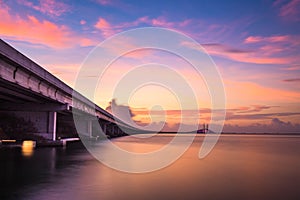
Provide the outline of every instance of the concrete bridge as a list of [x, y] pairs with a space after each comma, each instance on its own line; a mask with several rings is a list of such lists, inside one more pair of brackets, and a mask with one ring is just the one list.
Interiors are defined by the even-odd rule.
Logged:
[[[31, 121], [37, 129], [37, 135], [42, 136], [49, 140], [57, 140], [58, 137], [64, 136], [74, 132], [89, 137], [100, 137], [99, 126], [107, 136], [114, 137], [126, 135], [122, 130], [134, 131], [138, 131], [117, 119], [109, 113], [101, 108], [79, 93], [75, 91], [70, 87], [40, 66], [0, 39], [0, 113], [11, 113], [15, 115]], [[73, 117], [72, 113], [76, 113], [76, 118], [80, 119], [77, 129], [75, 129]]]

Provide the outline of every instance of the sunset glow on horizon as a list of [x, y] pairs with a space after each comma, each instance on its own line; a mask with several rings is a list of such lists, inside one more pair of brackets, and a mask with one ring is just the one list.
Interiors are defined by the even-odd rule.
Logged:
[[[4, 40], [69, 85], [73, 88], [78, 73], [85, 59], [94, 48], [106, 39], [114, 35], [134, 28], [151, 27], [159, 27], [174, 30], [189, 36], [199, 43], [211, 57], [216, 65], [222, 77], [226, 94], [226, 119], [223, 132], [265, 132], [300, 133], [300, 4], [300, 0], [252, 1], [174, 1], [156, 2], [105, 0], [71, 1], [42, 0], [38, 1], [21, 0], [11, 1], [0, 0], [0, 38]], [[167, 52], [145, 49], [131, 52], [114, 61], [99, 82], [103, 89], [95, 95], [94, 102], [104, 109], [112, 102], [117, 106], [128, 108], [131, 112], [133, 120], [138, 124], [143, 126], [151, 122], [150, 113], [153, 117], [152, 121], [158, 126], [166, 120], [164, 131], [171, 131], [176, 130], [182, 118], [198, 118], [201, 129], [203, 123], [210, 123], [211, 107], [210, 96], [205, 84], [204, 77], [199, 76], [188, 62]], [[188, 107], [188, 99], [183, 111], [172, 92], [155, 85], [147, 85], [138, 89], [129, 101], [121, 94], [114, 94], [113, 89], [125, 73], [137, 66], [151, 65], [155, 66], [155, 63], [163, 64], [183, 76], [190, 83], [197, 98], [198, 107]], [[109, 49], [110, 53], [118, 54], [121, 47], [135, 48], [136, 42], [128, 37]], [[183, 41], [182, 47], [192, 50], [199, 47]], [[160, 103], [163, 110], [158, 109], [154, 106]], [[168, 77], [168, 73], [159, 75]]]

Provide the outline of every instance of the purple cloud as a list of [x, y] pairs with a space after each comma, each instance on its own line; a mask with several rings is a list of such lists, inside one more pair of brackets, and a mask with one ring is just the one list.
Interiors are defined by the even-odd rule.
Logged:
[[290, 122], [285, 122], [281, 120], [278, 118], [272, 118], [268, 124], [256, 123], [251, 123], [253, 124], [243, 126], [230, 124], [225, 124], [224, 129], [223, 127], [223, 132], [232, 133], [277, 133], [284, 134], [291, 133], [300, 134], [300, 124], [296, 123], [294, 124]]
[[286, 82], [300, 82], [300, 78], [296, 78], [292, 79], [286, 79], [282, 81]]

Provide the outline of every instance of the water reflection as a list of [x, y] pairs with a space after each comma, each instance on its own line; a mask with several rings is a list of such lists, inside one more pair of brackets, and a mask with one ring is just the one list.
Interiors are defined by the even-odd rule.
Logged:
[[34, 141], [29, 140], [25, 140], [24, 142], [23, 140], [22, 147], [22, 155], [26, 157], [31, 157], [33, 155], [35, 146], [36, 146], [36, 142]]
[[[49, 200], [64, 199], [78, 200], [83, 199], [192, 199], [300, 199], [300, 192], [298, 188], [300, 184], [300, 137], [244, 136], [222, 136], [215, 148], [205, 159], [198, 159], [199, 148], [203, 140], [203, 136], [197, 136], [195, 142], [182, 157], [170, 166], [155, 172], [143, 174], [131, 174], [119, 172], [103, 165], [96, 160], [83, 148], [51, 148], [35, 149], [34, 153], [30, 158], [23, 159], [22, 153], [16, 149], [0, 149], [0, 163], [1, 169], [0, 180], [0, 199], [25, 199], [36, 200], [45, 199]], [[138, 152], [146, 152], [168, 142], [171, 138], [158, 136], [146, 145], [141, 145], [140, 139], [127, 138], [114, 140], [121, 146], [126, 146], [127, 141], [131, 149], [138, 150]], [[136, 161], [134, 165], [143, 164]]]

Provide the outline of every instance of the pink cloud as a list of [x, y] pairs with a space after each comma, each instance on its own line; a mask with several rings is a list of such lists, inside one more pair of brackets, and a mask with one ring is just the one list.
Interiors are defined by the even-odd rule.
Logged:
[[84, 20], [80, 20], [80, 24], [83, 25], [87, 24], [86, 23], [86, 21]]
[[143, 23], [148, 24], [149, 24], [150, 20], [148, 16], [144, 16], [142, 17], [141, 17], [132, 22], [127, 22], [119, 24], [115, 26], [116, 28], [125, 29], [123, 28], [128, 28], [132, 27], [137, 26]]
[[[243, 41], [242, 47], [237, 48], [225, 44], [219, 43], [210, 43], [202, 45], [209, 54], [212, 55], [221, 57], [240, 62], [260, 64], [287, 64], [292, 65], [300, 62], [298, 54], [300, 42], [300, 35], [275, 35], [267, 37], [257, 36], [250, 36], [246, 37]], [[182, 45], [192, 49], [196, 49], [203, 50], [198, 46], [191, 43], [182, 43]]]
[[174, 22], [170, 22], [168, 21], [163, 17], [157, 17], [159, 18], [155, 18], [151, 20], [151, 24], [154, 26], [158, 26], [163, 27], [170, 28], [174, 27]]
[[[239, 48], [233, 47], [228, 45], [217, 43], [203, 45], [209, 54], [240, 62], [260, 64], [293, 64], [300, 61], [297, 54], [296, 56], [297, 47], [300, 43], [300, 36], [294, 35], [274, 35], [269, 37], [257, 36], [249, 36], [244, 39]], [[100, 17], [95, 26], [100, 31], [104, 37], [108, 37], [123, 30], [137, 26], [141, 24], [146, 24], [152, 26], [164, 27], [179, 30], [183, 29], [187, 31], [188, 34], [199, 40], [203, 37], [206, 40], [210, 40], [209, 38], [223, 37], [229, 32], [228, 27], [215, 24], [209, 25], [204, 22], [199, 21], [196, 23], [196, 21], [191, 19], [175, 22], [169, 21], [163, 16], [155, 18], [151, 18], [146, 16], [139, 18], [132, 22], [128, 22], [116, 24], [110, 23], [106, 20]], [[197, 23], [197, 26], [207, 26], [206, 31], [199, 33], [194, 33], [192, 25]]]
[[[120, 65], [122, 65], [124, 64], [124, 60], [122, 60], [122, 58], [126, 58], [141, 59], [146, 57], [147, 56], [153, 56], [153, 51], [150, 49], [138, 49], [139, 46], [135, 43], [134, 39], [128, 37], [122, 36], [122, 39], [111, 41], [111, 45], [110, 45], [106, 47], [107, 49], [113, 56], [117, 57], [121, 56], [118, 60], [121, 62]], [[125, 52], [129, 49], [132, 50], [129, 52]]]
[[294, 71], [298, 71], [299, 70], [300, 72], [300, 65], [293, 65], [288, 67], [282, 68], [281, 69], [281, 70]]
[[32, 1], [22, 0], [18, 0], [18, 3], [25, 6], [29, 7], [42, 13], [47, 15], [57, 17], [69, 11], [70, 9], [70, 7], [66, 4], [60, 1], [50, 0], [39, 0], [39, 2], [37, 5], [31, 2]]
[[270, 56], [281, 53], [285, 51], [286, 51], [290, 50], [285, 46], [281, 45], [267, 44], [262, 46], [258, 49], [263, 52], [264, 52], [264, 55]]
[[119, 24], [114, 27], [119, 28], [128, 28], [132, 27], [137, 26], [143, 23], [146, 24], [153, 26], [169, 28], [171, 28], [175, 27], [176, 23], [179, 26], [185, 26], [189, 24], [189, 20], [185, 20], [177, 23], [168, 21], [165, 17], [161, 16], [156, 18], [151, 18], [147, 16], [142, 16], [144, 17], [141, 17], [132, 22], [128, 22]]
[[84, 46], [92, 41], [84, 37], [79, 36], [66, 26], [62, 25], [58, 25], [54, 23], [47, 20], [41, 20], [32, 15], [22, 18], [17, 15], [11, 15], [9, 12], [9, 7], [4, 4], [0, 1], [0, 17], [1, 15], [0, 28], [1, 26], [0, 33], [1, 37], [8, 39], [25, 41], [36, 44], [42, 44], [54, 48], [67, 48], [73, 46], [79, 45]]
[[265, 37], [257, 36], [251, 36], [247, 37], [244, 41], [244, 43], [248, 44], [251, 43], [271, 42], [275, 42], [291, 43], [297, 41], [297, 39], [300, 39], [299, 36], [283, 35], [276, 35], [274, 36]]
[[142, 24], [158, 27], [162, 27], [166, 28], [177, 29], [183, 28], [189, 25], [190, 25], [192, 20], [186, 20], [177, 22], [173, 22], [169, 21], [164, 17], [162, 16], [155, 18], [151, 18], [147, 16], [143, 16], [131, 22], [127, 22], [116, 24], [111, 23], [109, 22], [105, 19], [101, 17], [98, 20], [94, 26], [96, 28], [101, 31], [103, 36], [106, 38], [118, 32], [120, 32], [126, 29], [136, 27]]
[[244, 44], [251, 45], [256, 45], [255, 48], [257, 52], [256, 53], [257, 57], [263, 56], [270, 59], [274, 61], [274, 64], [290, 64], [299, 63], [298, 53], [299, 49], [300, 41], [300, 36], [298, 35], [275, 35], [267, 37], [257, 36], [250, 36], [246, 38], [245, 37]]
[[[223, 37], [226, 35], [231, 36], [231, 32], [228, 30], [230, 27], [226, 25], [213, 24], [209, 24], [200, 20], [196, 19], [188, 19], [177, 21], [170, 21], [163, 15], [158, 17], [152, 18], [148, 16], [143, 16], [133, 21], [129, 22], [118, 23], [114, 23], [100, 16], [98, 20], [95, 24], [94, 27], [101, 31], [104, 37], [108, 37], [114, 34], [125, 30], [129, 28], [133, 28], [142, 25], [167, 28], [180, 31], [184, 31], [184, 33], [193, 37], [193, 38], [200, 39], [207, 41], [217, 38]], [[198, 30], [201, 29], [201, 31]]]
[[281, 7], [280, 10], [279, 16], [284, 17], [282, 18], [288, 19], [292, 21], [300, 21], [300, 0], [291, 0], [286, 4]]
[[101, 18], [99, 18], [95, 26], [96, 28], [101, 29], [110, 29], [111, 27], [111, 26], [105, 19]]
[[286, 82], [300, 82], [300, 78], [295, 78], [291, 79], [286, 79], [282, 81]]
[[95, 41], [93, 39], [87, 38], [80, 38], [79, 41], [80, 46], [85, 46], [83, 47], [90, 46], [94, 46], [95, 45]]
[[245, 43], [254, 43], [261, 42], [263, 38], [259, 36], [250, 36], [246, 38], [244, 42]]
[[276, 117], [275, 117], [271, 119], [270, 119], [265, 123], [252, 123], [247, 125], [243, 125], [226, 123], [223, 128], [223, 132], [232, 133], [279, 133], [283, 134], [288, 133], [299, 133], [300, 131], [300, 124], [298, 123], [294, 123], [282, 121], [282, 120]]
[[163, 26], [169, 23], [161, 19], [149, 19], [149, 17], [145, 16], [143, 17], [141, 17], [132, 22], [128, 22], [116, 24], [109, 23], [107, 20], [101, 17], [98, 20], [94, 26], [97, 29], [101, 31], [102, 35], [106, 38], [113, 35], [114, 34], [122, 31], [125, 29], [135, 27], [143, 23], [156, 26]]
[[[261, 64], [288, 64], [297, 60], [299, 58], [290, 56], [291, 57], [275, 57], [269, 56], [270, 52], [266, 52], [264, 51], [266, 47], [266, 46], [261, 47], [263, 48], [258, 48], [256, 51], [244, 49], [235, 48], [222, 44], [217, 43], [214, 43], [210, 44], [203, 44], [202, 46], [204, 47], [208, 54], [217, 56], [221, 57], [240, 62], [250, 63]], [[195, 46], [194, 44], [185, 42], [181, 44], [189, 48], [202, 50], [199, 46]], [[275, 50], [279, 51], [279, 49], [272, 49], [274, 52]]]
[[117, 29], [106, 20], [105, 19], [100, 17], [94, 26], [97, 29], [101, 31], [102, 35], [106, 38], [107, 38], [113, 35], [117, 32]]
[[187, 19], [181, 22], [179, 22], [179, 26], [184, 27], [185, 27], [191, 24], [192, 22], [192, 20], [191, 19]]
[[117, 0], [92, 0], [102, 6], [109, 7], [114, 7], [120, 10], [122, 10], [126, 12], [134, 12], [134, 11], [136, 8], [135, 9], [134, 5], [129, 4], [123, 1]]
[[111, 5], [112, 4], [112, 0], [97, 0], [98, 3], [102, 5]]

